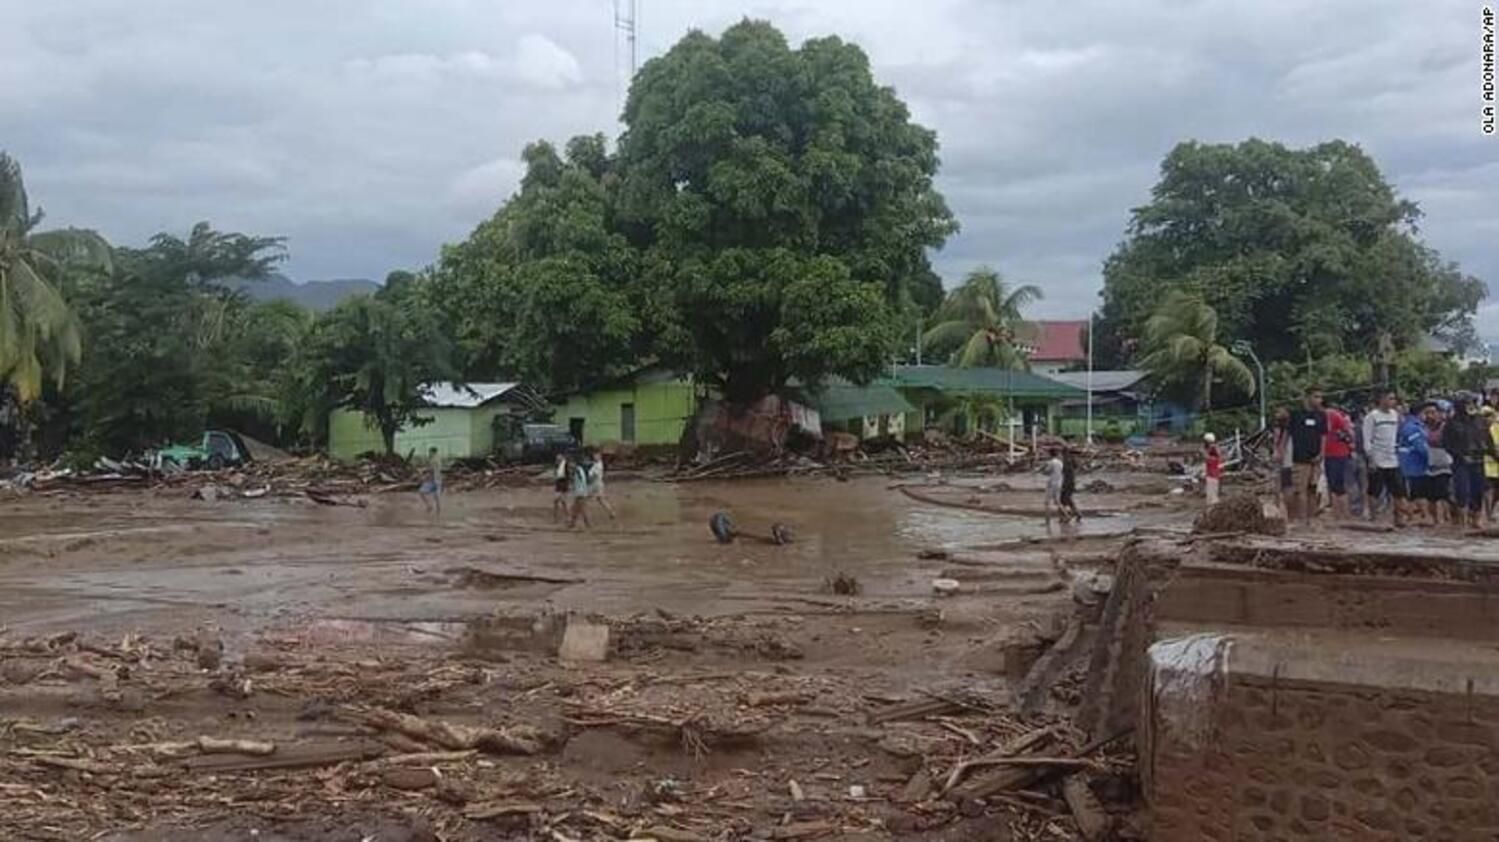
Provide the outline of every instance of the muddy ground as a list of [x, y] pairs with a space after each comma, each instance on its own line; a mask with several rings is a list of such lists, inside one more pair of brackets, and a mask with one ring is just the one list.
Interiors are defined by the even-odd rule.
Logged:
[[[1196, 504], [1158, 475], [1085, 476], [1109, 483], [1079, 497], [1087, 519], [1063, 536], [1042, 526], [1038, 478], [1012, 475], [954, 479], [778, 479], [720, 483], [613, 482], [617, 522], [592, 509], [593, 529], [571, 531], [554, 523], [544, 485], [450, 494], [436, 523], [412, 494], [369, 494], [363, 508], [280, 498], [193, 500], [185, 488], [37, 495], [0, 501], [0, 704], [0, 837], [27, 839], [197, 840], [614, 839], [1076, 839], [1078, 830], [1051, 772], [997, 795], [964, 797], [988, 766], [958, 766], [1032, 735], [1066, 756], [1081, 740], [1047, 714], [1022, 720], [1010, 706], [1010, 689], [1073, 611], [1073, 577], [1107, 560], [1130, 531], [1184, 528]], [[1089, 770], [1100, 796], [1127, 804], [1130, 783], [1119, 759], [1093, 752], [1059, 768]], [[585, 621], [609, 627], [608, 660], [564, 663], [556, 653], [570, 623], [583, 632]], [[795, 544], [713, 543], [706, 521], [722, 509], [750, 534], [767, 534], [773, 521], [793, 526]], [[958, 579], [958, 595], [934, 596], [936, 578]]]

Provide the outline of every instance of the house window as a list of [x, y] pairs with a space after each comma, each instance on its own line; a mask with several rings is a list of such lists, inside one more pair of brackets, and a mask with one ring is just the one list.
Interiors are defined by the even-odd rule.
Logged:
[[620, 404], [620, 418], [621, 440], [625, 442], [634, 442], [636, 438], [636, 424], [635, 405], [631, 403]]
[[573, 417], [569, 419], [569, 432], [576, 443], [581, 445], [584, 441], [584, 434], [585, 418], [581, 417]]

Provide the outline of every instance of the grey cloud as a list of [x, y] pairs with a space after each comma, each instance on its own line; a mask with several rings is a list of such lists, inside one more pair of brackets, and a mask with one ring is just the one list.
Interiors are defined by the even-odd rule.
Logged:
[[[336, 0], [203, 5], [185, 0], [70, 0], [65, 3], [0, 0], [0, 143], [23, 160], [33, 193], [58, 224], [88, 225], [126, 243], [209, 216], [220, 226], [289, 236], [295, 277], [368, 276], [432, 261], [440, 244], [463, 236], [515, 188], [526, 141], [618, 129], [619, 58], [610, 4], [594, 0]], [[905, 0], [641, 0], [642, 55], [661, 52], [691, 26], [714, 32], [744, 16], [770, 18], [794, 41], [834, 32], [865, 47], [882, 82], [893, 85], [942, 142], [941, 184], [964, 228], [934, 260], [949, 281], [981, 262], [1047, 289], [1043, 314], [1080, 315], [1095, 305], [1102, 261], [1121, 237], [1130, 209], [1146, 201], [1162, 156], [1179, 140], [1236, 141], [1252, 134], [1302, 145], [1338, 136], [1364, 145], [1403, 193], [1423, 204], [1428, 241], [1480, 278], [1499, 279], [1494, 198], [1499, 192], [1498, 146], [1477, 134], [1477, 11], [1464, 0], [1323, 0], [1076, 2], [935, 0], [914, 6]]]

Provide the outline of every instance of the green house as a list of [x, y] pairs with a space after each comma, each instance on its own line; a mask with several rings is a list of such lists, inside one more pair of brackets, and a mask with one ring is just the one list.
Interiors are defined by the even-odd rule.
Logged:
[[1006, 428], [1012, 420], [1019, 431], [1048, 433], [1055, 432], [1063, 401], [1085, 398], [1085, 391], [1055, 380], [1029, 372], [992, 368], [962, 368], [940, 365], [901, 366], [894, 367], [890, 377], [883, 381], [899, 389], [910, 402], [920, 408], [921, 422], [907, 431], [913, 434], [928, 426], [944, 425], [959, 435], [979, 428], [993, 432]]
[[[423, 387], [423, 400], [431, 407], [420, 416], [429, 419], [428, 423], [408, 427], [395, 434], [396, 454], [424, 456], [430, 447], [435, 447], [446, 459], [483, 458], [495, 450], [497, 428], [512, 415], [523, 416], [534, 405], [530, 390], [515, 383], [471, 383], [463, 385], [441, 382]], [[338, 459], [351, 460], [369, 452], [382, 453], [384, 446], [379, 429], [366, 424], [363, 414], [355, 410], [337, 409], [329, 415], [329, 454]]]
[[919, 410], [888, 380], [875, 382], [865, 386], [858, 386], [834, 377], [820, 389], [806, 392], [806, 400], [812, 408], [816, 409], [824, 429], [850, 433], [862, 440], [884, 436], [900, 439], [907, 435], [920, 432], [922, 420]]
[[565, 426], [579, 443], [591, 446], [620, 443], [647, 446], [677, 445], [688, 422], [696, 413], [701, 395], [699, 388], [689, 376], [663, 368], [651, 367], [600, 385], [565, 395], [555, 409], [554, 422]]

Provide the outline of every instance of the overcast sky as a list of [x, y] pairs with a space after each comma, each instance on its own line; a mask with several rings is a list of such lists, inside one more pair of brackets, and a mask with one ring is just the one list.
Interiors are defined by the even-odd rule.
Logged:
[[[47, 209], [49, 224], [95, 227], [116, 243], [135, 244], [158, 230], [184, 231], [203, 218], [223, 229], [288, 236], [291, 258], [284, 270], [294, 278], [370, 277], [432, 262], [441, 243], [460, 239], [515, 189], [525, 142], [600, 130], [616, 135], [622, 77], [611, 0], [266, 0], [205, 3], [199, 0], [0, 0], [0, 145], [21, 160], [33, 200]], [[980, 262], [1045, 290], [1041, 316], [1082, 316], [1095, 304], [1102, 261], [1120, 238], [1130, 209], [1146, 200], [1162, 157], [1178, 140], [1235, 141], [1254, 135], [1302, 146], [1337, 136], [1363, 145], [1401, 192], [1425, 209], [1424, 234], [1442, 253], [1499, 290], [1499, 139], [1479, 132], [1479, 3], [1462, 0], [1345, 0], [1225, 2], [1182, 0], [1001, 2], [997, 0], [640, 0], [641, 59], [664, 51], [691, 26], [715, 33], [744, 16], [770, 19], [794, 41], [831, 32], [857, 42], [869, 53], [879, 81], [894, 86], [943, 146], [940, 185], [964, 227], [934, 259], [949, 283]]]

